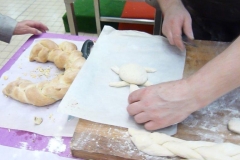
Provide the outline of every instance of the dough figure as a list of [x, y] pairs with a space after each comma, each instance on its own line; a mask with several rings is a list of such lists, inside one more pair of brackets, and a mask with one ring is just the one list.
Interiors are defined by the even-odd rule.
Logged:
[[211, 142], [201, 141], [188, 141], [169, 136], [165, 134], [156, 132], [151, 133], [146, 131], [142, 131], [134, 129], [129, 128], [128, 131], [131, 136], [132, 141], [139, 150], [150, 155], [155, 156], [167, 156], [172, 157], [177, 156], [188, 159], [201, 160], [240, 160], [240, 146], [230, 143], [223, 143], [219, 144]]
[[130, 92], [132, 92], [138, 89], [139, 89], [138, 85], [149, 86], [152, 84], [148, 81], [148, 78], [147, 73], [152, 73], [156, 71], [155, 69], [151, 68], [144, 68], [137, 64], [126, 64], [120, 67], [115, 66], [111, 68], [115, 73], [119, 75], [119, 76], [122, 81], [117, 82], [113, 82], [109, 84], [112, 87], [119, 87], [130, 86]]

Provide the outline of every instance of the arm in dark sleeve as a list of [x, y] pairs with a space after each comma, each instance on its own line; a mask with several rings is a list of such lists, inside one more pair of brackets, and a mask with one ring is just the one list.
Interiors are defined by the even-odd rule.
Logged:
[[9, 43], [11, 39], [15, 28], [17, 24], [17, 21], [7, 16], [5, 16], [1, 14], [0, 15], [0, 41], [5, 41], [3, 42]]

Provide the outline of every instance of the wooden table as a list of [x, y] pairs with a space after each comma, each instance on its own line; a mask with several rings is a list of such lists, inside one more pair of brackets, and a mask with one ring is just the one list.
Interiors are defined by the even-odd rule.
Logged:
[[[169, 159], [165, 157], [155, 157], [147, 155], [137, 149], [133, 144], [130, 139], [126, 128], [119, 127], [96, 123], [86, 120], [80, 119], [71, 142], [71, 150], [73, 156], [86, 159], [112, 159], [116, 160], [125, 159], [134, 159], [138, 160], [143, 159]], [[178, 131], [175, 137], [181, 138], [187, 140], [198, 140], [211, 141], [219, 143], [224, 142], [231, 142], [240, 145], [240, 135], [232, 133], [227, 129], [227, 124], [231, 117], [237, 117], [240, 109], [240, 89], [237, 89], [222, 97], [207, 107], [190, 115], [188, 118], [178, 125]], [[205, 64], [224, 50], [229, 44], [221, 42], [197, 41], [198, 46], [197, 48], [191, 47], [187, 47], [187, 54], [184, 72], [184, 77], [187, 77], [195, 72]], [[180, 158], [171, 158], [175, 160]]]

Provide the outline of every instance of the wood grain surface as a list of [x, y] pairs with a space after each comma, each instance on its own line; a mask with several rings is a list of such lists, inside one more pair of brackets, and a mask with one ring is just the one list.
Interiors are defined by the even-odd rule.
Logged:
[[[167, 157], [156, 157], [150, 156], [138, 150], [131, 141], [126, 128], [119, 127], [96, 123], [86, 120], [80, 119], [71, 142], [71, 151], [73, 156], [86, 159], [109, 159], [113, 160], [130, 159], [138, 160], [143, 159], [153, 160], [158, 159], [181, 159], [177, 157], [173, 158]], [[197, 140], [210, 141], [218, 143], [227, 142], [231, 142], [240, 145], [240, 136], [227, 130], [227, 124], [231, 117], [238, 117], [240, 108], [240, 90], [239, 88], [220, 98], [205, 108], [195, 112], [178, 125], [178, 131], [175, 137], [187, 140]], [[198, 47], [187, 47], [187, 54], [184, 72], [184, 77], [187, 77], [195, 72], [205, 64], [223, 51], [229, 44], [222, 42], [200, 41], [196, 41]]]

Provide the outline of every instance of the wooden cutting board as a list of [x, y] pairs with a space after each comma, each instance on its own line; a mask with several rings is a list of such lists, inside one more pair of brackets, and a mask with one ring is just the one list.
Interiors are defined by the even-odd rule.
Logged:
[[[114, 160], [127, 159], [137, 159], [135, 160], [146, 159], [152, 160], [155, 159], [169, 159], [165, 157], [156, 157], [150, 156], [138, 150], [131, 141], [126, 128], [96, 123], [82, 119], [80, 118], [71, 142], [71, 151], [73, 156], [86, 159], [110, 159]], [[230, 118], [234, 116], [237, 117], [240, 109], [239, 105], [240, 97], [240, 89], [237, 89], [226, 95], [207, 107], [190, 115], [187, 119], [178, 125], [178, 131], [175, 137], [187, 140], [200, 140], [218, 142], [231, 142], [240, 145], [240, 135], [229, 132], [226, 125]], [[195, 72], [205, 64], [224, 50], [229, 44], [221, 42], [201, 41], [196, 41], [198, 46], [197, 48], [191, 47], [187, 47], [187, 54], [184, 72], [184, 77], [187, 77]], [[176, 157], [170, 159], [180, 159]]]

